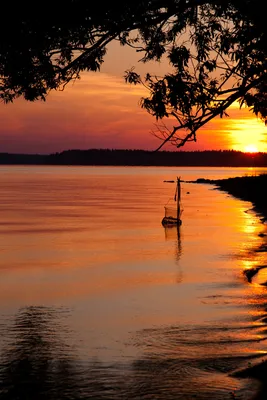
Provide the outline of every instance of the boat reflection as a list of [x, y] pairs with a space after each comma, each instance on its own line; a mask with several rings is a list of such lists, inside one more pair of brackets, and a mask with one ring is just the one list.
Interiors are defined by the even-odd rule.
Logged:
[[165, 233], [165, 240], [168, 241], [173, 241], [175, 244], [175, 258], [177, 262], [179, 261], [182, 253], [181, 238], [181, 228], [179, 225], [175, 225], [173, 226], [166, 226], [164, 227]]
[[172, 241], [174, 244], [174, 248], [175, 262], [179, 267], [177, 278], [177, 283], [178, 283], [182, 282], [183, 274], [181, 268], [180, 261], [179, 263], [182, 254], [181, 233], [181, 229], [180, 225], [174, 225], [172, 226], [166, 226], [164, 227], [165, 233], [165, 240], [168, 241]]

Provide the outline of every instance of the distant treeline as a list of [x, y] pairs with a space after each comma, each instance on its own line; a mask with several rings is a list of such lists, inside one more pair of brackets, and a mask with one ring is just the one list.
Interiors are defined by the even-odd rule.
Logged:
[[99, 149], [90, 149], [88, 150], [69, 150], [48, 155], [28, 154], [18, 154], [0, 153], [0, 164], [5, 165], [90, 165], [135, 166], [212, 166], [245, 167], [267, 167], [267, 153], [260, 153], [250, 154], [232, 150], [216, 151], [161, 151], [157, 152], [141, 150], [121, 150]]

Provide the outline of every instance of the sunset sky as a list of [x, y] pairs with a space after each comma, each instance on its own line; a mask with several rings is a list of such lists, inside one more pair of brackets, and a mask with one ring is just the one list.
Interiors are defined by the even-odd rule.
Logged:
[[[103, 65], [101, 72], [93, 73], [83, 73], [81, 80], [69, 84], [64, 91], [50, 92], [46, 102], [39, 101], [31, 103], [19, 98], [12, 104], [0, 104], [0, 152], [29, 153], [35, 153], [46, 154], [71, 149], [105, 148], [122, 149], [143, 149], [154, 150], [161, 142], [150, 133], [155, 129], [155, 119], [139, 107], [139, 99], [147, 94], [141, 86], [134, 86], [124, 83], [123, 75], [125, 70], [136, 64], [136, 72], [154, 72], [161, 74], [168, 72], [168, 67], [166, 63], [148, 65], [138, 64], [138, 58], [132, 49], [122, 48], [117, 44], [112, 44], [109, 49], [107, 58]], [[229, 111], [230, 118], [216, 119], [212, 121], [199, 131], [197, 143], [188, 143], [182, 150], [231, 149], [245, 151], [252, 150], [267, 151], [267, 127], [246, 109], [240, 110], [237, 103]], [[166, 146], [164, 150], [175, 150], [175, 146]]]

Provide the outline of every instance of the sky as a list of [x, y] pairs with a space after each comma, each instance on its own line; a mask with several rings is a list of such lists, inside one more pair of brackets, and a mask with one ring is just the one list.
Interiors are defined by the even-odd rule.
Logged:
[[[11, 104], [0, 104], [0, 152], [49, 154], [70, 149], [106, 148], [115, 149], [137, 149], [154, 150], [162, 143], [153, 134], [156, 130], [156, 120], [140, 107], [139, 101], [141, 97], [147, 94], [143, 87], [126, 84], [123, 77], [124, 71], [135, 65], [137, 72], [150, 72], [160, 74], [167, 73], [169, 66], [164, 62], [150, 65], [138, 63], [138, 58], [132, 49], [122, 47], [115, 43], [109, 47], [107, 57], [100, 72], [88, 72], [82, 74], [81, 79], [67, 85], [64, 91], [54, 91], [49, 94], [46, 101], [28, 102], [22, 99], [17, 99]], [[223, 118], [217, 118], [211, 121], [198, 132], [197, 141], [186, 144], [181, 150], [216, 150], [267, 151], [267, 127], [252, 114], [247, 108], [239, 110], [239, 104], [234, 104], [228, 111], [229, 117]], [[163, 150], [177, 150], [173, 145], [167, 145]]]

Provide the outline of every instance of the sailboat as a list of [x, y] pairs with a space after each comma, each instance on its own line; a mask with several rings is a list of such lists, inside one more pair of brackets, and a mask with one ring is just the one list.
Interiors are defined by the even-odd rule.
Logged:
[[181, 181], [180, 177], [177, 177], [176, 188], [175, 192], [174, 201], [176, 201], [176, 207], [172, 207], [167, 205], [164, 207], [165, 211], [165, 215], [163, 219], [162, 220], [162, 225], [165, 226], [171, 226], [178, 225], [178, 226], [182, 224], [181, 216], [182, 212], [181, 205]]

